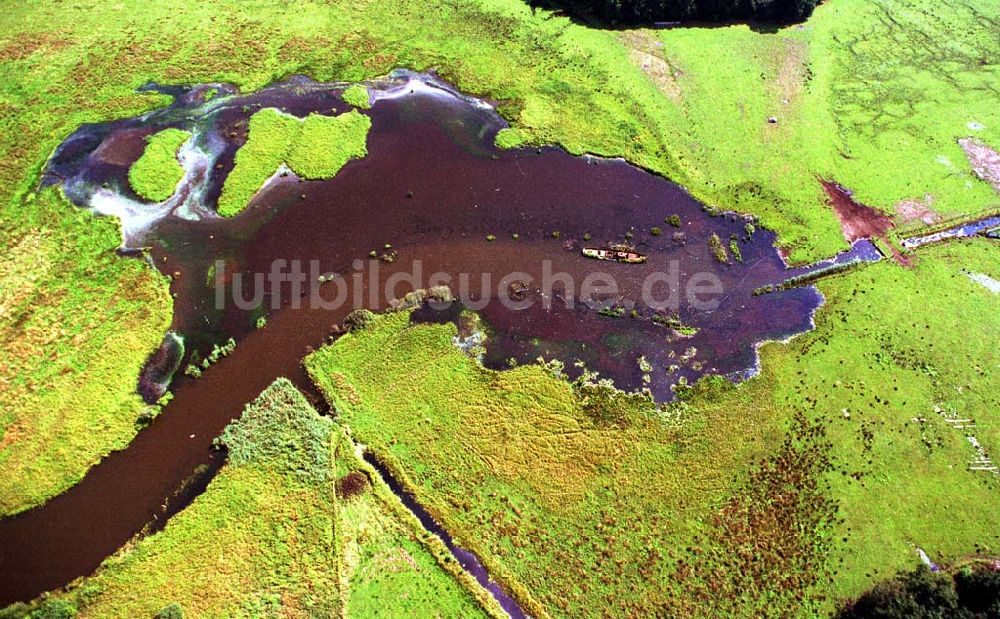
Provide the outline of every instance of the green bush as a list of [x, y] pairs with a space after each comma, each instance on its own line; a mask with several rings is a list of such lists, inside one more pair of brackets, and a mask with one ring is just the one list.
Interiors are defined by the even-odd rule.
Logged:
[[369, 310], [364, 309], [360, 309], [351, 312], [345, 319], [345, 325], [348, 331], [351, 332], [364, 329], [366, 327], [375, 319], [375, 314]]
[[725, 248], [720, 238], [717, 234], [713, 233], [709, 238], [708, 243], [714, 257], [720, 264], [729, 264], [729, 258]]
[[38, 608], [27, 616], [31, 619], [69, 619], [77, 616], [78, 613], [77, 608], [74, 604], [66, 600], [60, 599], [48, 599], [41, 603]]
[[964, 569], [954, 576], [956, 591], [959, 597], [960, 605], [973, 613], [984, 614], [991, 617], [1000, 617], [1000, 571], [996, 571], [984, 569]]
[[183, 611], [180, 605], [176, 603], [171, 603], [159, 611], [154, 617], [154, 619], [183, 619], [184, 615]]
[[279, 378], [246, 408], [242, 416], [227, 426], [217, 441], [228, 449], [228, 463], [237, 466], [253, 462], [266, 462], [282, 468], [310, 483], [325, 483], [331, 474], [329, 444], [332, 422], [330, 418], [320, 416], [288, 379]]

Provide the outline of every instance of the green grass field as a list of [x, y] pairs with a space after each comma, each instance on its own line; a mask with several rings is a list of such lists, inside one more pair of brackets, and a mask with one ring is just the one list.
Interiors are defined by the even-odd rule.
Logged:
[[75, 484], [104, 453], [125, 447], [137, 431], [137, 419], [146, 407], [136, 391], [137, 378], [146, 357], [158, 347], [170, 322], [171, 303], [164, 279], [139, 260], [123, 260], [111, 251], [119, 244], [119, 231], [113, 219], [99, 219], [70, 205], [57, 191], [47, 190], [29, 198], [22, 215], [1, 230], [3, 259], [0, 263], [0, 340], [4, 361], [0, 365], [0, 465], [5, 473], [0, 479], [0, 514], [17, 513]]
[[[452, 344], [453, 326], [409, 325], [406, 313], [386, 315], [373, 328], [348, 335], [308, 357], [306, 366], [345, 424], [394, 468], [438, 518], [531, 605], [561, 616], [671, 611], [688, 616], [809, 616], [859, 593], [875, 581], [917, 561], [917, 545], [942, 562], [1000, 546], [1000, 531], [985, 525], [1000, 506], [994, 475], [966, 470], [975, 453], [960, 430], [952, 429], [935, 407], [976, 418], [978, 438], [990, 454], [999, 450], [992, 411], [997, 410], [1000, 382], [987, 365], [1000, 324], [1000, 299], [963, 275], [962, 268], [994, 273], [1000, 252], [995, 243], [977, 240], [928, 248], [912, 271], [886, 262], [823, 281], [827, 302], [815, 330], [788, 343], [764, 346], [762, 375], [733, 388], [713, 382], [687, 401], [656, 414], [640, 403], [624, 407], [623, 422], [608, 428], [595, 420], [589, 398], [537, 365], [499, 373], [484, 369]], [[923, 312], [900, 299], [919, 298]], [[970, 342], [967, 333], [985, 335]]]
[[833, 179], [855, 192], [855, 198], [895, 216], [897, 204], [907, 201], [924, 202], [944, 216], [983, 211], [1000, 203], [992, 187], [975, 177], [957, 139], [975, 135], [996, 148], [1000, 143], [1000, 115], [996, 107], [1000, 69], [986, 60], [997, 52], [989, 2], [880, 1], [872, 2], [825, 2], [805, 24], [765, 34], [744, 26], [621, 32], [619, 38], [631, 51], [631, 62], [645, 72], [663, 94], [661, 107], [669, 119], [666, 139], [680, 156], [694, 194], [727, 208], [751, 212], [778, 231], [793, 260], [810, 259], [837, 251], [843, 244], [816, 178]]
[[[765, 33], [743, 26], [626, 31], [593, 29], [516, 0], [416, 3], [399, 0], [299, 5], [265, 1], [185, 4], [128, 0], [97, 5], [5, 2], [0, 44], [0, 367], [0, 516], [23, 511], [70, 487], [103, 455], [128, 444], [144, 406], [134, 391], [141, 364], [160, 342], [172, 314], [166, 281], [139, 261], [114, 256], [120, 235], [115, 222], [75, 210], [56, 190], [36, 191], [40, 170], [53, 149], [82, 123], [130, 117], [166, 104], [165, 96], [134, 91], [148, 81], [176, 84], [228, 81], [248, 91], [299, 72], [320, 80], [361, 81], [400, 67], [435, 70], [463, 90], [495, 101], [512, 126], [497, 139], [503, 145], [555, 143], [572, 152], [618, 156], [675, 180], [705, 202], [758, 215], [796, 262], [817, 259], [846, 246], [816, 179], [831, 178], [854, 190], [856, 198], [890, 214], [902, 201], [917, 200], [947, 216], [995, 208], [1000, 200], [988, 184], [975, 177], [956, 140], [971, 136], [1000, 149], [995, 6], [988, 0], [827, 0], [807, 23]], [[664, 421], [646, 411], [632, 412], [625, 430], [594, 426], [574, 389], [534, 368], [493, 376], [451, 349], [446, 327], [405, 328], [399, 314], [313, 358], [321, 382], [358, 435], [385, 455], [445, 522], [526, 600], [558, 614], [601, 609], [683, 611], [715, 590], [748, 591], [745, 597], [719, 596], [701, 611], [741, 613], [819, 610], [914, 561], [916, 545], [942, 560], [997, 550], [995, 480], [966, 470], [973, 448], [945, 417], [974, 417], [976, 437], [994, 456], [1000, 448], [995, 355], [998, 298], [962, 274], [962, 268], [1000, 278], [996, 243], [969, 241], [921, 250], [913, 271], [884, 263], [825, 281], [817, 331], [763, 351], [763, 375], [735, 389], [709, 390]], [[238, 534], [249, 574], [291, 557], [255, 550], [282, 538], [271, 528], [293, 501], [280, 483], [261, 493], [249, 465], [231, 468], [162, 535], [205, 536], [206, 522], [243, 526], [226, 518], [261, 503], [263, 542]], [[183, 569], [181, 546], [149, 552], [148, 599], [128, 602], [145, 614], [158, 611], [157, 570]], [[803, 532], [798, 538], [766, 534], [765, 506], [789, 484], [795, 499], [777, 522]], [[127, 552], [101, 573], [109, 591], [94, 598], [124, 603], [125, 587], [112, 576], [144, 563]], [[231, 204], [236, 213], [281, 161], [263, 156], [270, 169], [252, 174]], [[364, 375], [365, 368], [384, 370], [407, 386], [394, 394]], [[283, 571], [299, 605], [314, 603], [291, 582], [319, 577]], [[370, 608], [376, 598], [361, 583], [346, 603]], [[757, 538], [770, 559], [757, 567], [738, 560], [757, 551]], [[313, 493], [300, 513], [320, 514], [327, 499]], [[795, 462], [793, 479], [771, 474], [773, 462]], [[398, 531], [372, 515], [372, 530]], [[462, 442], [439, 428], [462, 429]]]
[[[363, 617], [394, 616], [486, 617], [499, 612], [489, 595], [459, 569], [439, 539], [427, 534], [371, 468], [357, 457], [349, 437], [328, 418], [320, 417], [288, 380], [279, 379], [248, 407], [242, 418], [228, 426], [220, 440], [229, 448], [229, 460], [202, 495], [158, 533], [132, 543], [102, 565], [95, 575], [79, 580], [66, 594], [54, 596], [34, 605], [9, 608], [6, 616], [53, 617], [56, 609], [74, 609], [82, 617], [151, 617], [174, 604], [188, 617], [252, 616], [257, 617]], [[339, 497], [336, 481], [353, 472], [368, 481], [357, 494]]]

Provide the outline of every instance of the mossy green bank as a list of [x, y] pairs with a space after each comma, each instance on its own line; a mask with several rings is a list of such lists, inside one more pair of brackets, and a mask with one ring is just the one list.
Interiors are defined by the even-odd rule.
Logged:
[[227, 177], [218, 204], [218, 212], [224, 216], [233, 216], [243, 211], [260, 188], [283, 164], [300, 177], [309, 180], [332, 178], [351, 158], [362, 158], [367, 154], [366, 140], [371, 124], [371, 119], [353, 110], [336, 116], [311, 114], [303, 120], [287, 115], [274, 108], [266, 108], [254, 114], [250, 120], [247, 142], [237, 152], [234, 167]]
[[147, 200], [154, 202], [162, 202], [172, 195], [184, 172], [177, 158], [178, 150], [191, 136], [190, 132], [173, 128], [169, 128], [149, 136], [147, 145], [142, 155], [129, 169], [129, 182], [136, 193]]

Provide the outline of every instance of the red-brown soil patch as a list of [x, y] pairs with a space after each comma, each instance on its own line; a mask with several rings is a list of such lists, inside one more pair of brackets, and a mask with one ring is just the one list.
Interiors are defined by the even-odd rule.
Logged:
[[889, 240], [887, 234], [894, 226], [891, 218], [877, 210], [854, 200], [850, 191], [836, 183], [821, 179], [820, 181], [828, 196], [840, 223], [845, 239], [851, 243], [863, 239], [882, 239], [891, 248], [893, 257], [898, 263], [904, 266], [911, 266], [910, 260], [899, 251]]
[[884, 237], [893, 224], [890, 218], [877, 210], [855, 201], [849, 191], [841, 186], [831, 181], [821, 180], [823, 186], [839, 220], [846, 240], [852, 243], [858, 240]]
[[62, 37], [60, 33], [22, 33], [7, 41], [0, 44], [0, 61], [16, 61], [25, 59], [37, 51], [44, 48], [54, 51], [65, 48], [71, 43], [69, 39]]

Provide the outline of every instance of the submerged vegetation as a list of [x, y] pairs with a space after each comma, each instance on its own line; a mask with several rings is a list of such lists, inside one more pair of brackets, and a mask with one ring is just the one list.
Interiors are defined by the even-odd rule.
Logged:
[[129, 182], [138, 195], [150, 201], [160, 202], [170, 197], [174, 192], [178, 183], [183, 176], [183, 169], [177, 159], [177, 154], [180, 148], [191, 136], [190, 132], [170, 127], [147, 138], [148, 143], [142, 155], [129, 169]]
[[234, 167], [227, 177], [219, 200], [218, 211], [222, 216], [233, 216], [243, 211], [260, 188], [283, 164], [300, 177], [306, 179], [332, 178], [351, 158], [363, 158], [367, 153], [366, 140], [371, 124], [370, 119], [354, 110], [335, 116], [312, 114], [302, 120], [273, 108], [266, 108], [255, 113], [250, 119], [247, 140], [237, 153]]

